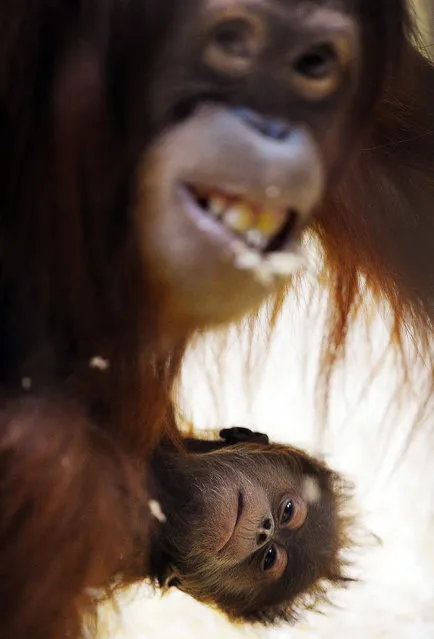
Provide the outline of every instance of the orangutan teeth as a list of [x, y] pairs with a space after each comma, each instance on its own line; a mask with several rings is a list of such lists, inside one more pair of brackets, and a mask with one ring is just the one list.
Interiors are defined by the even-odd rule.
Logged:
[[246, 238], [248, 243], [253, 247], [261, 250], [266, 248], [268, 240], [262, 233], [259, 229], [250, 229], [246, 234]]
[[256, 208], [246, 203], [233, 204], [224, 212], [220, 214], [223, 223], [232, 230], [245, 235], [249, 243], [258, 248], [262, 248], [283, 228], [288, 216], [286, 210]]
[[284, 225], [288, 217], [287, 211], [280, 209], [276, 209], [272, 210], [268, 209], [261, 209], [259, 212], [255, 227], [259, 231], [267, 238], [271, 239], [275, 234], [279, 232]]
[[[244, 241], [244, 248], [249, 247], [263, 253], [267, 253], [267, 248], [272, 245], [275, 252], [292, 231], [293, 227], [296, 222], [297, 214], [278, 205], [273, 206], [262, 203], [253, 203], [236, 196], [216, 191], [207, 192], [204, 188], [197, 188], [191, 187], [190, 191], [202, 211], [208, 214], [208, 218], [197, 222], [199, 226], [205, 230], [209, 229], [208, 223], [210, 218], [216, 220], [233, 233], [234, 239], [237, 237]], [[279, 190], [275, 187], [270, 187], [268, 196], [279, 197]], [[281, 267], [278, 264], [277, 269], [281, 268], [286, 272], [288, 265]]]
[[261, 255], [254, 251], [243, 248], [243, 250], [235, 254], [235, 266], [241, 270], [253, 270], [261, 266]]
[[236, 204], [224, 213], [222, 220], [227, 227], [240, 233], [244, 233], [248, 231], [253, 227], [255, 220], [253, 211], [251, 207], [245, 204]]
[[208, 202], [208, 207], [211, 213], [216, 217], [221, 217], [227, 207], [227, 201], [222, 197], [216, 196], [212, 196]]

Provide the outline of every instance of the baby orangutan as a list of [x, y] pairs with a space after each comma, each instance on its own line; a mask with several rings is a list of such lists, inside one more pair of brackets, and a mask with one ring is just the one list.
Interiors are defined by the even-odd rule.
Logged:
[[163, 445], [154, 455], [151, 464], [151, 490], [161, 510], [156, 516], [152, 533], [150, 567], [152, 578], [163, 587], [174, 586], [202, 602], [220, 609], [232, 620], [267, 623], [295, 620], [302, 609], [326, 598], [326, 583], [344, 585], [349, 579], [345, 575], [341, 551], [348, 541], [347, 532], [350, 519], [342, 512], [348, 493], [342, 478], [319, 461], [292, 447], [268, 443], [267, 436], [242, 428], [222, 429], [220, 441], [185, 440], [187, 452], [183, 454]]

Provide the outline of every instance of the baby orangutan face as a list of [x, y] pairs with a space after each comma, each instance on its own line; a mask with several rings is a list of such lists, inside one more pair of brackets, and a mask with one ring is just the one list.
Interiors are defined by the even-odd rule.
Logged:
[[340, 478], [320, 463], [297, 450], [281, 446], [252, 443], [245, 443], [209, 452], [172, 458], [165, 465], [164, 489], [158, 497], [167, 519], [160, 529], [161, 557], [164, 561], [163, 571], [156, 566], [160, 582], [177, 587], [204, 603], [216, 605], [231, 618], [262, 622], [294, 619], [305, 594], [323, 597], [325, 581], [344, 582], [339, 554], [345, 537], [339, 511], [342, 487]]

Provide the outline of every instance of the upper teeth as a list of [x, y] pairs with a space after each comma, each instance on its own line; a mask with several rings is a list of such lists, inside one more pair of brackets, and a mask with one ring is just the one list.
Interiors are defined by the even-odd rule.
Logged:
[[260, 249], [265, 248], [268, 242], [281, 230], [287, 219], [287, 212], [282, 208], [267, 208], [258, 206], [223, 195], [219, 194], [212, 194], [206, 198], [208, 211], [215, 217], [221, 220], [224, 225], [239, 234], [244, 235], [248, 242], [253, 246]]
[[260, 229], [255, 228], [250, 230], [246, 233], [246, 237], [250, 245], [251, 245], [259, 249], [264, 249], [267, 243], [267, 238], [263, 234]]
[[241, 233], [251, 230], [254, 224], [254, 212], [251, 206], [244, 204], [236, 204], [223, 212], [223, 222], [230, 228]]
[[210, 212], [214, 214], [217, 217], [221, 216], [225, 210], [226, 206], [225, 198], [217, 196], [213, 196], [209, 201], [209, 206]]

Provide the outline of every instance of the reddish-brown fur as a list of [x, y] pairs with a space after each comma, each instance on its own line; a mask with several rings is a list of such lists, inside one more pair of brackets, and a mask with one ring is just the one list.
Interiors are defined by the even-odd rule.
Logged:
[[[84, 614], [94, 608], [95, 589], [110, 589], [114, 581], [127, 583], [143, 571], [143, 549], [137, 557], [133, 539], [148, 528], [142, 508], [146, 456], [164, 436], [180, 442], [170, 393], [193, 330], [172, 322], [162, 335], [157, 296], [149, 291], [135, 239], [118, 213], [136, 165], [138, 146], [145, 145], [150, 132], [164, 128], [167, 116], [163, 108], [154, 111], [153, 72], [170, 53], [164, 45], [176, 37], [178, 1], [46, 1], [4, 0], [0, 7], [0, 201], [2, 246], [2, 277], [0, 291], [0, 449], [1, 453], [0, 560], [0, 639], [79, 637]], [[433, 313], [434, 243], [433, 195], [434, 191], [434, 70], [407, 41], [400, 62], [389, 73], [357, 157], [339, 190], [327, 196], [312, 226], [325, 252], [323, 286], [331, 290], [329, 326], [332, 336], [322, 357], [325, 378], [344, 349], [346, 336], [364, 293], [360, 276], [378, 300], [389, 303], [395, 318], [395, 343], [401, 346], [407, 327], [421, 343], [431, 367], [430, 341]], [[398, 0], [390, 8], [391, 39], [400, 37], [401, 11]], [[126, 100], [112, 99], [113, 112], [107, 108], [108, 72]], [[105, 372], [88, 365], [94, 356], [106, 357], [111, 366]], [[121, 110], [128, 110], [127, 130], [113, 126]], [[148, 105], [149, 113], [136, 113], [135, 104]], [[22, 388], [22, 378], [31, 378], [30, 393]], [[130, 73], [116, 77], [126, 67]]]
[[434, 224], [434, 143], [433, 118], [434, 96], [432, 81], [434, 73], [432, 64], [407, 43], [397, 75], [389, 79], [357, 158], [334, 197], [322, 207], [314, 227], [324, 253], [323, 285], [330, 291], [328, 327], [330, 332], [325, 335], [322, 368], [323, 379], [326, 383], [334, 364], [344, 355], [347, 336], [355, 320], [366, 312], [366, 299], [369, 294], [380, 310], [391, 318], [391, 348], [396, 348], [403, 385], [396, 390], [400, 393], [406, 386], [417, 383], [412, 376], [412, 368], [420, 383], [424, 370], [427, 381], [421, 401], [421, 418], [425, 403], [429, 401], [433, 391], [432, 325], [434, 314], [434, 254], [433, 250]]

